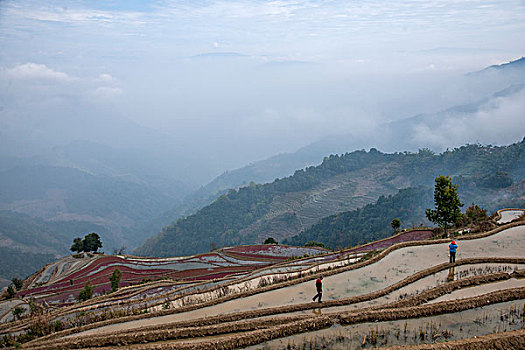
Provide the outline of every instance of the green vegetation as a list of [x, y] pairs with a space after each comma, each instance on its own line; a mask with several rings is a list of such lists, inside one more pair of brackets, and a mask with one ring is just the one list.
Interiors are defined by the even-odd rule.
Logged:
[[325, 246], [325, 244], [321, 242], [313, 241], [309, 241], [305, 243], [304, 246], [307, 247], [315, 246], [324, 248]]
[[25, 311], [25, 309], [24, 308], [20, 306], [16, 306], [12, 311], [12, 314], [15, 320], [21, 319], [20, 318]]
[[9, 298], [13, 298], [16, 294], [16, 290], [14, 286], [12, 285], [14, 284], [10, 284], [7, 288], [7, 297]]
[[102, 247], [102, 243], [98, 234], [93, 232], [85, 236], [83, 240], [78, 237], [74, 238], [73, 243], [70, 249], [71, 251], [80, 253], [81, 252], [91, 252], [95, 253], [99, 250], [97, 249]]
[[94, 287], [90, 284], [90, 281], [87, 281], [84, 287], [80, 292], [78, 296], [78, 299], [80, 302], [88, 300], [92, 298], [93, 294]]
[[93, 253], [97, 252], [99, 248], [102, 248], [102, 243], [98, 234], [94, 232], [91, 233], [87, 235], [86, 235], [83, 241], [84, 251], [87, 252], [93, 252]]
[[399, 191], [395, 196], [381, 196], [377, 202], [356, 210], [333, 215], [320, 220], [317, 224], [295, 236], [284, 241], [283, 243], [293, 245], [302, 245], [310, 241], [318, 241], [333, 249], [340, 247], [349, 247], [388, 237], [391, 232], [389, 217], [397, 216], [407, 223], [413, 223], [414, 227], [418, 224], [417, 220], [425, 215], [423, 209], [427, 203], [431, 203], [431, 190], [424, 188], [410, 188]]
[[461, 208], [463, 205], [461, 202], [457, 191], [458, 185], [453, 184], [450, 176], [445, 176], [441, 175], [435, 179], [434, 201], [435, 209], [427, 209], [425, 212], [426, 217], [432, 222], [437, 224], [444, 229], [445, 234], [447, 234], [449, 225], [455, 224], [462, 218]]
[[80, 237], [76, 237], [73, 241], [73, 244], [70, 249], [72, 252], [76, 252], [80, 253], [80, 252], [84, 251], [84, 246], [83, 241]]
[[471, 206], [469, 206], [459, 220], [460, 226], [466, 226], [475, 225], [480, 223], [488, 219], [487, 210], [482, 208], [476, 204], [473, 203]]
[[[172, 223], [134, 252], [139, 255], [160, 256], [186, 255], [208, 251], [212, 243], [215, 247], [255, 243], [261, 232], [273, 232], [286, 233], [289, 237], [303, 229], [300, 239], [287, 241], [301, 245], [310, 240], [320, 241], [331, 247], [354, 245], [385, 237], [391, 231], [389, 220], [397, 217], [408, 227], [422, 223], [425, 217], [423, 208], [432, 207], [432, 199], [425, 194], [434, 184], [435, 177], [439, 174], [452, 174], [455, 183], [462, 186], [462, 202], [475, 202], [491, 211], [512, 202], [521, 196], [519, 188], [513, 186], [525, 178], [525, 139], [519, 143], [503, 147], [468, 145], [437, 154], [425, 149], [415, 153], [400, 153], [386, 154], [372, 148], [368, 153], [364, 150], [326, 157], [320, 165], [298, 170], [291, 176], [264, 185], [252, 183], [245, 187], [230, 191], [196, 213]], [[325, 196], [317, 208], [310, 208], [309, 215], [317, 220], [321, 219], [319, 232], [314, 234], [307, 225], [302, 226], [301, 220], [295, 212], [293, 198], [313, 197], [317, 190], [324, 184], [344, 181], [346, 174], [358, 173], [373, 179], [380, 189], [371, 195], [379, 197], [376, 205], [364, 206], [370, 199], [363, 200], [363, 208], [353, 214], [341, 213], [343, 217], [348, 214], [347, 222], [351, 217], [352, 224], [340, 222], [339, 216], [322, 219], [321, 214], [326, 216], [344, 211], [333, 203], [340, 203]], [[397, 192], [402, 187], [412, 187], [417, 188], [392, 196], [379, 195]], [[339, 228], [339, 232], [328, 230], [330, 220], [334, 220], [333, 225]], [[410, 197], [411, 191], [421, 191], [420, 198]], [[399, 201], [399, 207], [391, 206], [390, 201]], [[500, 191], [506, 191], [503, 197]]]
[[118, 290], [120, 281], [122, 276], [122, 273], [118, 268], [114, 270], [111, 277], [109, 278], [111, 286], [111, 292], [114, 292]]
[[15, 277], [15, 278], [12, 279], [12, 282], [15, 287], [17, 291], [21, 290], [21, 289], [23, 286], [23, 282], [22, 280]]
[[9, 211], [0, 211], [0, 229], [3, 239], [7, 240], [9, 245], [0, 247], [0, 255], [4, 264], [0, 264], [0, 277], [10, 280], [14, 277], [25, 277], [40, 269], [44, 265], [57, 259], [57, 257], [67, 255], [69, 250], [69, 244], [79, 232], [92, 232], [96, 230], [105, 240], [108, 235], [108, 230], [101, 226], [87, 222], [73, 221], [62, 222], [48, 221]]
[[272, 237], [268, 237], [264, 242], [263, 244], [278, 244], [278, 242]]
[[390, 226], [394, 229], [394, 233], [398, 233], [401, 226], [401, 221], [397, 218], [395, 218], [391, 221]]

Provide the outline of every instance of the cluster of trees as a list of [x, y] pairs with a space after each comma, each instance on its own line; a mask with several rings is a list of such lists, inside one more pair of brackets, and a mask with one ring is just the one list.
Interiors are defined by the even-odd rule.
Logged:
[[264, 242], [263, 244], [278, 244], [278, 242], [272, 237], [268, 237]]
[[440, 226], [444, 230], [444, 234], [448, 236], [448, 228], [453, 225], [457, 227], [477, 226], [476, 230], [485, 230], [490, 228], [489, 218], [487, 214], [487, 210], [474, 203], [466, 209], [465, 213], [462, 213], [460, 208], [464, 206], [461, 202], [457, 190], [459, 185], [452, 183], [452, 179], [448, 176], [441, 175], [435, 179], [434, 201], [435, 209], [426, 209], [426, 217], [432, 222]]
[[15, 278], [12, 279], [12, 283], [7, 287], [7, 297], [10, 298], [14, 297], [15, 296], [17, 291], [21, 290], [21, 289], [23, 286], [23, 282], [22, 280], [15, 277]]
[[74, 252], [93, 252], [93, 253], [97, 252], [99, 248], [102, 248], [102, 243], [98, 234], [93, 232], [84, 237], [84, 240], [79, 237], [73, 239], [73, 244], [70, 249], [70, 250]]
[[[94, 287], [88, 279], [84, 287], [79, 293], [77, 298], [80, 302], [88, 300], [92, 298], [94, 291]], [[111, 293], [112, 293], [118, 290], [122, 275], [122, 273], [117, 267], [113, 272], [109, 279], [111, 287]]]
[[255, 242], [256, 236], [243, 236], [238, 232], [253, 223], [269, 211], [274, 194], [267, 190], [267, 185], [253, 185], [234, 190], [221, 196], [212, 204], [203, 208], [196, 214], [180, 219], [175, 223], [167, 227], [156, 237], [150, 239], [140, 248], [134, 251], [137, 254], [155, 256], [187, 255], [207, 251], [212, 246], [219, 247], [229, 245], [250, 244]]
[[388, 196], [381, 196], [377, 202], [358, 209], [329, 216], [321, 220], [316, 224], [293, 237], [284, 240], [283, 244], [298, 245], [304, 245], [310, 241], [321, 242], [332, 249], [355, 246], [391, 236], [391, 218], [398, 218], [400, 227], [402, 221], [407, 225], [418, 226], [424, 215], [424, 208], [432, 204], [432, 190], [423, 187], [402, 189], [397, 194]]
[[[469, 145], [437, 154], [427, 150], [421, 150], [416, 153], [402, 153], [386, 154], [373, 149], [368, 152], [363, 150], [341, 155], [332, 155], [325, 158], [322, 164], [297, 171], [291, 176], [263, 185], [251, 184], [238, 190], [232, 190], [195, 214], [181, 219], [165, 228], [158, 236], [149, 240], [134, 253], [144, 255], [165, 256], [190, 254], [207, 251], [212, 243], [216, 246], [256, 243], [257, 235], [252, 235], [246, 228], [268, 213], [274, 201], [293, 192], [306, 191], [338, 175], [359, 169], [364, 169], [384, 163], [384, 169], [398, 169], [390, 174], [385, 174], [385, 185], [391, 185], [388, 176], [401, 176], [415, 187], [424, 185], [429, 191], [436, 174], [443, 173], [454, 174], [463, 181], [472, 185], [466, 198], [473, 199], [487, 194], [480, 189], [490, 185], [494, 189], [512, 185], [512, 179], [522, 177], [525, 172], [525, 141], [505, 147]], [[321, 241], [330, 246], [346, 246], [381, 238], [391, 233], [390, 221], [395, 217], [408, 225], [412, 224], [415, 217], [420, 223], [426, 213], [420, 208], [428, 208], [433, 204], [424, 200], [414, 199], [420, 207], [414, 207], [414, 213], [403, 212], [404, 208], [412, 205], [403, 201], [403, 207], [386, 209], [387, 203], [393, 198], [381, 197], [376, 205], [359, 211], [360, 217], [355, 214], [345, 214], [352, 219], [352, 224], [343, 224], [333, 217], [322, 219], [319, 223], [320, 227], [325, 227], [318, 234], [333, 237], [327, 240], [313, 236], [308, 239], [297, 239], [302, 243], [311, 240]], [[348, 234], [350, 230], [355, 231], [353, 239], [339, 238]], [[435, 213], [428, 218], [439, 220], [441, 226], [444, 222]], [[328, 232], [329, 222], [334, 221], [332, 233]], [[289, 227], [296, 224], [296, 220], [290, 220]], [[336, 232], [335, 226], [341, 226], [342, 231]], [[268, 227], [268, 232], [272, 232], [272, 227]], [[408, 195], [402, 192], [401, 197]], [[280, 230], [285, 231], [284, 225]], [[265, 223], [258, 223], [259, 227]]]

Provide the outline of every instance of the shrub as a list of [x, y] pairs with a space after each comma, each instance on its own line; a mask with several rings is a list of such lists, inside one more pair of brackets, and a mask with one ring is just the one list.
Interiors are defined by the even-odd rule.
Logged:
[[111, 284], [111, 292], [114, 292], [118, 290], [120, 281], [122, 276], [122, 273], [118, 268], [114, 270], [112, 275], [109, 279]]
[[81, 301], [85, 301], [93, 297], [93, 291], [94, 287], [90, 284], [90, 281], [88, 281], [80, 292], [78, 296], [78, 300]]
[[325, 244], [321, 242], [313, 241], [309, 241], [304, 244], [305, 247], [315, 246], [324, 248], [325, 246]]
[[272, 237], [268, 237], [264, 242], [264, 244], [278, 244], [278, 242]]
[[20, 318], [25, 311], [25, 308], [24, 308], [20, 306], [16, 306], [12, 311], [12, 314], [15, 320], [21, 319]]
[[12, 285], [14, 284], [10, 284], [7, 289], [8, 298], [12, 298], [16, 295], [16, 291], [14, 286]]
[[12, 282], [18, 292], [23, 286], [23, 282], [22, 280], [15, 277], [15, 278], [12, 279]]

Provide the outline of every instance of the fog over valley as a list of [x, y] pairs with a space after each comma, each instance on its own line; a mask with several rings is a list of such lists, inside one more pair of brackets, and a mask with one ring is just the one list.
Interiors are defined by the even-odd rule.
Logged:
[[[523, 54], [523, 2], [517, 1], [425, 4], [400, 1], [334, 2], [302, 1], [265, 2], [261, 1], [149, 2], [17, 2], [5, 1], [0, 5], [1, 75], [2, 154], [10, 156], [33, 156], [79, 140], [92, 142], [120, 149], [135, 149], [139, 159], [141, 153], [172, 159], [174, 170], [182, 167], [180, 177], [192, 187], [204, 184], [222, 172], [280, 153], [290, 153], [322, 138], [341, 133], [373, 141], [376, 130], [384, 123], [412, 117], [422, 113], [436, 113], [454, 106], [476, 103], [509, 86], [517, 77], [486, 76], [483, 80], [465, 74], [520, 58]], [[441, 140], [440, 134], [449, 135], [450, 141], [428, 140], [428, 130], [423, 126], [418, 128], [411, 150], [426, 146], [438, 150], [469, 142], [502, 144], [517, 141], [523, 133], [523, 125], [514, 125], [523, 111], [523, 99], [519, 95], [497, 100], [498, 106], [482, 109], [473, 116], [475, 128], [444, 124], [431, 137]], [[502, 120], [496, 135], [492, 133], [491, 120]], [[374, 145], [370, 143], [354, 146], [361, 149]], [[383, 144], [382, 149], [394, 150], [391, 144]]]
[[437, 153], [467, 144], [504, 146], [521, 141], [525, 135], [525, 4], [518, 0], [504, 1], [489, 0], [424, 2], [414, 1], [314, 1], [222, 1], [9, 1], [0, 1], [0, 211], [4, 222], [27, 224], [26, 233], [37, 227], [51, 237], [42, 246], [0, 229], [0, 248], [56, 256], [66, 253], [73, 238], [94, 230], [102, 235], [107, 252], [120, 247], [134, 248], [180, 217], [192, 215], [230, 189], [254, 183], [267, 183], [293, 174], [298, 169], [321, 164], [326, 156], [373, 148], [383, 152], [417, 152], [425, 147]]

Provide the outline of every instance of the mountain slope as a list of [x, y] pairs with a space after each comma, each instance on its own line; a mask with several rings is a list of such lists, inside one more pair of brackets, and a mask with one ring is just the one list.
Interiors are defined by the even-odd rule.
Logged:
[[[40, 165], [33, 166], [21, 166], [0, 172], [0, 210], [10, 211], [10, 223], [18, 222], [18, 226], [26, 228], [18, 230], [19, 234], [29, 230], [35, 234], [34, 241], [42, 242], [53, 248], [51, 251], [56, 254], [64, 254], [71, 242], [71, 236], [82, 236], [92, 231], [100, 232], [106, 249], [123, 246], [135, 246], [143, 239], [139, 233], [131, 234], [131, 228], [160, 214], [172, 205], [173, 199], [160, 191], [139, 183], [126, 181], [115, 177], [93, 175], [78, 169]], [[62, 230], [47, 232], [39, 229], [44, 221], [51, 225], [61, 225], [68, 228], [69, 233], [67, 241], [57, 245], [57, 241], [61, 241], [66, 238], [59, 235]], [[3, 219], [0, 223], [0, 233], [5, 233], [7, 223]], [[14, 215], [16, 213], [30, 215], [28, 216]], [[67, 247], [65, 251], [58, 247]], [[30, 221], [29, 216], [35, 219]]]
[[302, 245], [309, 241], [323, 242], [328, 247], [335, 249], [339, 247], [349, 247], [388, 237], [392, 231], [390, 225], [391, 219], [398, 218], [404, 227], [410, 227], [417, 226], [421, 223], [429, 224], [424, 215], [425, 209], [433, 206], [433, 193], [431, 188], [420, 187], [403, 189], [393, 196], [381, 196], [376, 203], [367, 205], [354, 211], [346, 212], [329, 216], [321, 220], [316, 224], [299, 234], [284, 241], [285, 244]]
[[[480, 139], [485, 143], [504, 144], [520, 140], [525, 132], [523, 127], [514, 123], [523, 113], [524, 106], [520, 101], [525, 100], [525, 57], [505, 64], [489, 67], [481, 71], [470, 73], [453, 83], [462, 91], [471, 91], [471, 101], [433, 113], [421, 114], [380, 125], [371, 133], [361, 133], [338, 135], [326, 137], [302, 148], [295, 153], [281, 154], [249, 165], [242, 168], [226, 172], [195, 192], [187, 196], [184, 201], [165, 214], [165, 218], [175, 220], [182, 216], [191, 215], [232, 188], [244, 186], [251, 182], [262, 183], [270, 182], [275, 179], [292, 175], [295, 170], [320, 164], [324, 156], [329, 154], [344, 153], [351, 150], [375, 147], [391, 152], [401, 150], [416, 151], [423, 148], [429, 148], [435, 151], [442, 151], [449, 147], [459, 146], [468, 143], [477, 143]], [[504, 127], [501, 131], [493, 129], [496, 122]]]
[[[220, 246], [260, 242], [269, 236], [281, 239], [293, 236], [315, 224], [318, 220], [333, 214], [357, 209], [375, 201], [382, 195], [395, 194], [398, 189], [421, 185], [432, 188], [434, 178], [440, 174], [460, 175], [465, 183], [473, 183], [472, 190], [465, 199], [467, 203], [473, 198], [483, 197], [484, 188], [479, 183], [493, 183], [485, 175], [500, 172], [510, 179], [505, 187], [523, 180], [525, 165], [525, 139], [520, 143], [505, 147], [470, 145], [436, 155], [426, 149], [415, 154], [407, 153], [386, 154], [373, 149], [369, 152], [361, 151], [326, 157], [321, 165], [296, 171], [294, 175], [263, 185], [251, 184], [238, 190], [232, 190], [195, 214], [179, 220], [166, 228], [157, 236], [149, 240], [135, 251], [140, 255], [182, 255], [205, 251], [215, 246]], [[523, 196], [523, 189], [518, 187], [516, 191], [511, 191], [507, 199]]]

